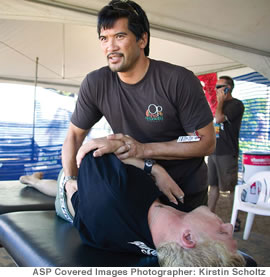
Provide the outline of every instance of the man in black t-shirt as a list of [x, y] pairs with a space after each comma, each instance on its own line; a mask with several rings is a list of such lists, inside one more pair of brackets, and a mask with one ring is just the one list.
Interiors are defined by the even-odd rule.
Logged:
[[238, 159], [239, 149], [238, 142], [241, 122], [244, 111], [244, 104], [239, 100], [232, 97], [232, 92], [234, 85], [232, 78], [225, 76], [221, 76], [217, 82], [216, 87], [218, 104], [215, 115], [216, 133], [216, 151], [208, 158], [208, 175], [210, 188], [208, 205], [211, 211], [215, 213], [216, 206], [219, 196], [219, 191], [230, 191], [230, 201], [233, 202], [234, 191], [238, 178]]
[[[212, 121], [213, 117], [198, 78], [190, 71], [182, 67], [148, 58], [150, 34], [148, 18], [142, 8], [133, 1], [125, 1], [113, 0], [98, 13], [98, 31], [101, 47], [109, 65], [90, 73], [86, 76], [80, 88], [78, 100], [63, 147], [62, 162], [67, 185], [73, 187], [74, 192], [77, 186], [76, 182], [77, 170], [75, 157], [86, 135], [92, 126], [104, 115], [115, 133], [108, 139], [122, 141], [123, 145], [114, 151], [117, 157], [122, 160], [129, 158], [139, 158], [145, 160], [145, 170], [150, 173], [152, 167], [155, 162], [163, 166], [179, 187], [176, 197], [180, 195], [180, 191], [184, 191], [185, 197], [184, 210], [189, 211], [203, 204], [207, 205], [208, 188], [207, 179], [207, 168], [203, 158], [214, 150], [215, 142], [214, 130]], [[195, 142], [177, 142], [179, 137], [192, 136]], [[102, 155], [103, 148], [95, 153]]]

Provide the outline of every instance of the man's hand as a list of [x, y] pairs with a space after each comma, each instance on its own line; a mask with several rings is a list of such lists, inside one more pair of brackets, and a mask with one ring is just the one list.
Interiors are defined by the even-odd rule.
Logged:
[[184, 193], [181, 189], [170, 176], [164, 168], [159, 165], [155, 164], [152, 169], [152, 175], [154, 176], [156, 184], [160, 190], [161, 191], [166, 195], [170, 202], [175, 203], [177, 206], [179, 201], [183, 203], [184, 199]]
[[75, 213], [74, 209], [72, 205], [71, 198], [74, 193], [78, 190], [77, 181], [78, 180], [70, 180], [66, 182], [65, 187], [67, 199], [67, 204], [69, 211], [73, 217], [75, 214]]
[[76, 158], [77, 167], [79, 167], [84, 156], [91, 151], [94, 150], [93, 155], [95, 157], [99, 157], [105, 154], [109, 153], [113, 153], [122, 146], [126, 145], [125, 144], [122, 140], [117, 139], [113, 140], [108, 140], [107, 137], [101, 137], [103, 138], [99, 138], [93, 139], [86, 143], [81, 146], [78, 151]]
[[219, 103], [223, 103], [226, 99], [228, 94], [227, 95], [224, 91], [225, 87], [224, 87], [217, 89], [217, 94], [216, 92], [217, 100]]
[[65, 187], [66, 193], [68, 197], [69, 195], [70, 199], [72, 195], [78, 190], [77, 181], [78, 180], [70, 180], [66, 182]]
[[223, 112], [223, 108], [224, 102], [228, 100], [230, 96], [224, 92], [225, 87], [223, 87], [216, 90], [217, 101], [218, 105], [217, 103], [216, 111], [215, 115], [216, 123], [221, 123], [225, 121], [225, 116]]
[[144, 144], [141, 143], [137, 141], [131, 137], [130, 136], [119, 133], [120, 134], [115, 134], [109, 135], [107, 136], [108, 140], [114, 141], [115, 140], [121, 140], [124, 144], [120, 147], [114, 152], [120, 160], [122, 160], [133, 157], [136, 158], [144, 158]]

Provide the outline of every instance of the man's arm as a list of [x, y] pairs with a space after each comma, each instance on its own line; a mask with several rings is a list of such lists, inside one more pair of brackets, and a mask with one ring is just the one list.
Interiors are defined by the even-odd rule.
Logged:
[[228, 98], [229, 94], [225, 94], [224, 92], [224, 88], [220, 88], [217, 92], [217, 105], [215, 115], [215, 119], [216, 123], [221, 123], [225, 121], [226, 121], [226, 117], [224, 113], [223, 114], [223, 109], [224, 101]]
[[[124, 145], [122, 140], [110, 140], [105, 137], [93, 139], [81, 146], [77, 154], [76, 158], [78, 167], [79, 167], [84, 156], [91, 151], [94, 150], [93, 155], [94, 157], [98, 157], [103, 155], [107, 153], [114, 153], [119, 147]], [[152, 169], [152, 174], [155, 179], [155, 182], [159, 189], [167, 196], [169, 200], [177, 205], [178, 201], [182, 201], [184, 194], [180, 188], [170, 176], [164, 168], [157, 164], [155, 164]], [[121, 161], [126, 164], [132, 165], [143, 170], [144, 168], [144, 160], [136, 158], [129, 158]], [[72, 195], [74, 191], [73, 190], [71, 195]]]
[[224, 90], [220, 89], [217, 94], [217, 100], [218, 102], [215, 115], [215, 122], [218, 123], [222, 123], [226, 121], [231, 122], [233, 121], [240, 116], [242, 116], [244, 112], [244, 107], [241, 101], [236, 102], [235, 101], [233, 105], [227, 106], [224, 110], [224, 102], [228, 100], [233, 99], [231, 95], [229, 94], [224, 94]]
[[122, 140], [108, 140], [107, 137], [102, 137], [98, 138], [92, 139], [80, 147], [77, 153], [76, 158], [77, 167], [79, 168], [82, 160], [86, 154], [90, 152], [91, 151], [93, 151], [93, 155], [94, 157], [98, 157], [108, 153], [113, 153], [122, 146], [125, 144]]
[[215, 118], [215, 122], [218, 123], [222, 123], [227, 120], [226, 119], [226, 118], [223, 112], [223, 105], [224, 101], [219, 101], [221, 102], [218, 102], [216, 109]]
[[[187, 159], [197, 157], [201, 157], [209, 155], [214, 151], [215, 147], [216, 140], [214, 128], [212, 122], [206, 126], [196, 131], [200, 137], [200, 141], [195, 142], [177, 143], [177, 140], [167, 142], [141, 143], [130, 137], [122, 134], [115, 134], [107, 136], [110, 139], [120, 139], [124, 141], [125, 145], [119, 148], [115, 153], [118, 157], [118, 158], [122, 160], [130, 157], [134, 157], [143, 159], [148, 158], [156, 159], [173, 160]], [[189, 133], [189, 135], [193, 135], [193, 133]]]
[[88, 132], [88, 130], [81, 129], [75, 126], [74, 124], [70, 123], [69, 129], [65, 140], [62, 149], [62, 163], [64, 171], [64, 175], [67, 176], [77, 176], [78, 171], [76, 163], [76, 155], [84, 140]]
[[[77, 127], [74, 124], [70, 123], [69, 129], [65, 140], [63, 144], [62, 151], [62, 164], [65, 176], [77, 176], [78, 172], [77, 166], [76, 163], [76, 154], [88, 132], [88, 130], [84, 130]], [[70, 179], [72, 180], [67, 181], [65, 185], [65, 190], [66, 188], [68, 206], [70, 211], [72, 215], [74, 215], [74, 211], [71, 202], [71, 198], [74, 192], [76, 192], [78, 188], [77, 186], [77, 182], [78, 181]]]
[[[155, 183], [159, 189], [161, 191], [166, 195], [170, 202], [172, 202], [177, 205], [178, 201], [183, 202], [184, 194], [182, 190], [171, 177], [163, 167], [157, 164], [154, 164], [152, 168], [151, 175], [153, 176]], [[123, 163], [132, 165], [138, 168], [143, 170], [145, 164], [143, 159], [133, 158], [129, 158], [121, 161], [123, 162]]]

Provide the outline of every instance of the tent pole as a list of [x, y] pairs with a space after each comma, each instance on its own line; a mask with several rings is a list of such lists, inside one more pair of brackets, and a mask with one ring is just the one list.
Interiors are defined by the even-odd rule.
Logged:
[[62, 54], [62, 78], [65, 79], [65, 24], [63, 24], [62, 35], [62, 45], [63, 49]]
[[35, 144], [35, 132], [36, 116], [36, 94], [38, 78], [38, 63], [39, 59], [40, 58], [36, 57], [35, 70], [35, 74], [34, 91], [34, 103], [33, 116], [33, 120], [32, 137], [32, 161], [34, 160]]

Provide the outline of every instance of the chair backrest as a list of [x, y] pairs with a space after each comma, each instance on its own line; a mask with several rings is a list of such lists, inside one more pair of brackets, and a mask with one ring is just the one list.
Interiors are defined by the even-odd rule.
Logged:
[[258, 172], [252, 176], [248, 179], [247, 183], [250, 187], [254, 185], [257, 190], [259, 187], [259, 194], [258, 199], [256, 204], [262, 206], [268, 206], [270, 209], [270, 171], [260, 171], [262, 172]]

